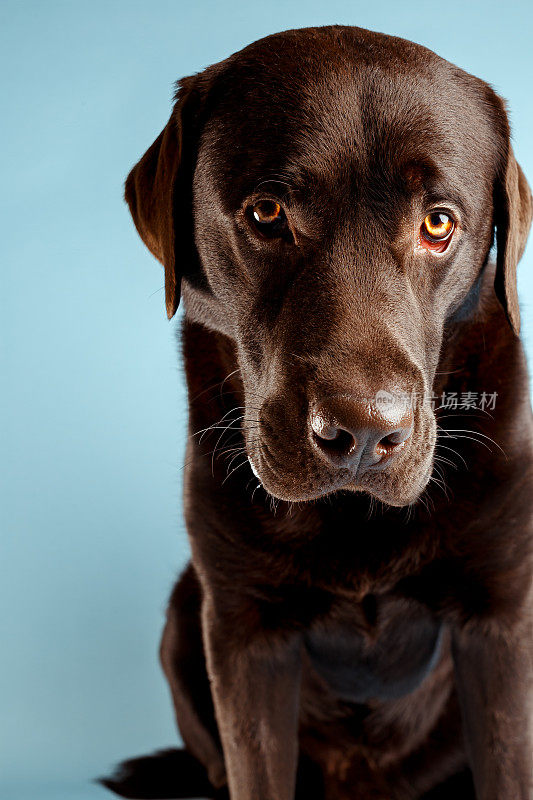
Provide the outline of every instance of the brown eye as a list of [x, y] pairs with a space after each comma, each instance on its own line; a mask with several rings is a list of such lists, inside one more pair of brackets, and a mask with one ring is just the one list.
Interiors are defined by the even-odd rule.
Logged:
[[455, 229], [455, 222], [449, 215], [443, 212], [438, 211], [428, 214], [425, 218], [421, 227], [421, 236], [422, 244], [428, 249], [436, 250], [438, 252], [442, 252], [446, 247], [449, 240]]
[[282, 207], [277, 201], [266, 199], [257, 202], [248, 208], [248, 214], [251, 221], [256, 230], [265, 238], [271, 239], [284, 237], [288, 234], [290, 234], [285, 213]]
[[271, 200], [265, 200], [257, 202], [253, 207], [253, 215], [256, 222], [260, 224], [270, 224], [279, 220], [283, 212], [280, 204]]

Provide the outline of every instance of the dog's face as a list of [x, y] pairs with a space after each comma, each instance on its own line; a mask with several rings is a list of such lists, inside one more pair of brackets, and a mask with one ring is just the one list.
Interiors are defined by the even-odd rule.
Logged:
[[529, 190], [511, 151], [504, 107], [489, 87], [417, 45], [353, 28], [327, 28], [288, 32], [261, 41], [183, 84], [170, 123], [128, 178], [126, 195], [142, 238], [166, 267], [167, 311], [175, 312], [182, 273], [187, 313], [234, 340], [245, 396], [243, 429], [250, 462], [263, 485], [274, 497], [295, 501], [312, 499], [340, 489], [363, 490], [392, 506], [415, 502], [431, 476], [436, 427], [430, 399], [446, 325], [471, 301], [498, 226], [497, 291], [515, 329], [519, 321], [514, 272], [525, 243], [531, 215]]

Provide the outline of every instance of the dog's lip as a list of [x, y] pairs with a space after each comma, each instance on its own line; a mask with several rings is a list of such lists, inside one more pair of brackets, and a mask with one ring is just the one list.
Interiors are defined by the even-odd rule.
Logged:
[[430, 460], [429, 465], [424, 474], [419, 480], [414, 490], [411, 495], [397, 499], [385, 492], [382, 494], [379, 487], [366, 486], [364, 483], [356, 487], [356, 491], [363, 491], [374, 497], [382, 502], [394, 507], [404, 507], [416, 504], [426, 488], [433, 472], [433, 456]]
[[[266, 475], [261, 475], [259, 467], [253, 460], [252, 456], [248, 453], [248, 460], [250, 464], [251, 471], [264, 489], [275, 498], [288, 502], [304, 502], [316, 500], [338, 491], [342, 490], [353, 477], [350, 475], [343, 477], [326, 485], [322, 484], [314, 489], [312, 492], [302, 493], [296, 500], [287, 493], [284, 495], [279, 492], [277, 487], [274, 489], [269, 487], [268, 477], [273, 477], [276, 483], [280, 482], [277, 472], [270, 463], [263, 446], [258, 454], [262, 462], [261, 466], [266, 467]], [[255, 457], [257, 462], [257, 454]]]
[[[396, 498], [391, 494], [380, 491], [378, 486], [366, 485], [365, 477], [373, 470], [364, 473], [360, 476], [347, 470], [342, 470], [335, 479], [315, 487], [310, 491], [300, 493], [296, 499], [290, 492], [280, 492], [278, 486], [283, 483], [271, 461], [275, 460], [266, 443], [262, 443], [253, 457], [248, 453], [248, 460], [252, 472], [264, 490], [277, 499], [288, 502], [310, 502], [344, 490], [365, 493], [393, 507], [402, 507], [416, 503], [426, 487], [433, 472], [433, 457], [426, 472], [420, 480], [414, 493], [405, 498]], [[269, 478], [273, 479], [274, 486], [271, 488]]]
[[[290, 492], [284, 493], [279, 492], [278, 485], [274, 488], [270, 486], [269, 477], [274, 478], [276, 485], [280, 482], [277, 472], [271, 465], [263, 447], [259, 453], [262, 462], [261, 466], [266, 467], [266, 475], [261, 475], [258, 467], [249, 455], [248, 459], [253, 473], [265, 491], [277, 499], [288, 502], [311, 502], [342, 491], [358, 492], [365, 493], [371, 496], [375, 496], [370, 488], [356, 482], [356, 475], [346, 470], [339, 474], [336, 480], [321, 484], [315, 487], [310, 491], [299, 494], [297, 498], [290, 496]], [[390, 505], [396, 505], [388, 499], [382, 499]]]

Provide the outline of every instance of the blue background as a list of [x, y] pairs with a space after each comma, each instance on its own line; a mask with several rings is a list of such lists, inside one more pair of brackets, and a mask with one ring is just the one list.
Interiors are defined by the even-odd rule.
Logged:
[[[166, 599], [188, 551], [180, 507], [181, 475], [186, 419], [182, 370], [177, 357], [176, 324], [165, 321], [161, 269], [138, 239], [122, 199], [123, 177], [167, 122], [174, 80], [219, 60], [253, 40], [280, 29], [335, 23], [355, 24], [413, 39], [488, 81], [510, 102], [517, 158], [533, 182], [533, 106], [531, 102], [533, 6], [526, 2], [353, 2], [334, 0], [190, 2], [92, 0], [88, 2], [3, 2], [0, 13], [2, 205], [0, 214], [2, 266], [1, 315], [3, 335], [1, 409], [3, 454], [0, 601], [0, 759], [0, 796], [14, 800], [103, 798], [107, 793], [87, 782], [119, 759], [176, 742], [169, 697], [156, 658]], [[520, 265], [520, 285], [526, 337], [532, 351], [533, 247]]]

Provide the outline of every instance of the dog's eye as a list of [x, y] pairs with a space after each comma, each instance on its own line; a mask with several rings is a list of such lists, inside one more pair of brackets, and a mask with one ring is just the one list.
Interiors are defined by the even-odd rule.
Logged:
[[422, 228], [424, 234], [433, 241], [441, 241], [449, 237], [449, 236], [453, 230], [454, 224], [452, 219], [447, 214], [440, 212], [435, 212], [426, 216]]
[[287, 234], [288, 230], [288, 225], [286, 216], [282, 207], [277, 201], [266, 199], [257, 202], [248, 208], [248, 215], [250, 220], [256, 230], [265, 238], [271, 239], [280, 238]]
[[421, 243], [428, 249], [434, 250], [438, 252], [443, 252], [452, 236], [455, 228], [455, 223], [451, 216], [443, 212], [438, 211], [428, 214], [425, 218], [421, 227]]

